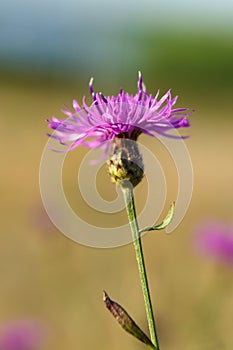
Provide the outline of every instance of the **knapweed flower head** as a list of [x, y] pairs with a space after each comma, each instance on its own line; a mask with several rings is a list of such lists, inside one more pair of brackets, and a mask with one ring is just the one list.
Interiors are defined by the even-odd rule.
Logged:
[[37, 322], [29, 320], [16, 320], [18, 321], [13, 321], [6, 324], [0, 327], [0, 350], [38, 350], [41, 346], [44, 337], [44, 333], [41, 326]]
[[68, 150], [71, 150], [81, 145], [93, 148], [100, 146], [106, 141], [110, 141], [117, 137], [125, 138], [135, 140], [142, 133], [155, 137], [159, 134], [169, 136], [168, 131], [174, 128], [189, 127], [189, 122], [187, 118], [190, 114], [187, 108], [173, 108], [177, 100], [178, 96], [172, 98], [170, 89], [165, 95], [159, 99], [159, 90], [155, 96], [147, 94], [146, 89], [143, 83], [141, 74], [139, 71], [138, 84], [138, 90], [136, 95], [131, 95], [125, 92], [122, 88], [117, 96], [106, 96], [101, 93], [95, 93], [93, 90], [93, 79], [91, 79], [89, 86], [92, 102], [89, 108], [85, 101], [85, 95], [82, 99], [82, 108], [75, 99], [73, 102], [73, 110], [66, 108], [61, 111], [70, 118], [59, 120], [53, 116], [51, 120], [47, 120], [51, 129], [55, 130], [54, 134], [49, 136], [55, 137], [62, 145], [70, 146]]
[[214, 258], [220, 261], [228, 263], [233, 266], [233, 227], [228, 226], [223, 222], [207, 222], [202, 224], [199, 228], [196, 229], [195, 242], [196, 246], [200, 252], [206, 255]]
[[[174, 108], [178, 96], [172, 98], [170, 90], [163, 96], [159, 99], [159, 91], [154, 95], [148, 94], [142, 80], [142, 76], [139, 71], [137, 87], [137, 93], [133, 95], [126, 93], [122, 88], [117, 96], [106, 96], [102, 93], [95, 93], [93, 89], [93, 79], [90, 80], [89, 88], [92, 101], [90, 107], [86, 104], [84, 95], [81, 107], [75, 99], [73, 102], [73, 110], [67, 107], [61, 111], [69, 118], [59, 120], [54, 117], [50, 120], [48, 120], [49, 126], [55, 132], [48, 135], [56, 139], [70, 151], [79, 146], [85, 146], [91, 148], [103, 147], [105, 151], [109, 149], [109, 142], [118, 140], [118, 144], [117, 149], [121, 148], [122, 139], [136, 141], [139, 135], [143, 133], [154, 137], [161, 135], [168, 137], [179, 137], [169, 133], [170, 130], [189, 126], [189, 122], [187, 118], [192, 112], [187, 108]], [[123, 173], [127, 176], [128, 172], [128, 168]], [[114, 179], [118, 183], [118, 174]], [[127, 149], [125, 157], [129, 157]], [[136, 156], [140, 164], [141, 159]], [[122, 172], [119, 180], [122, 181]], [[127, 165], [131, 168], [130, 164]]]

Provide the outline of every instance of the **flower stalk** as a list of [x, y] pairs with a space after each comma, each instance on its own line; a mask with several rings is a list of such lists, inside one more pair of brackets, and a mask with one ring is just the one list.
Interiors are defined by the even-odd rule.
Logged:
[[149, 288], [144, 259], [139, 228], [137, 220], [135, 205], [134, 200], [133, 188], [132, 184], [128, 181], [122, 181], [121, 186], [123, 193], [128, 217], [132, 233], [133, 240], [139, 272], [142, 289], [145, 305], [148, 323], [150, 334], [151, 340], [156, 349], [159, 350], [159, 346], [157, 333], [155, 321], [153, 313], [152, 305]]
[[149, 289], [140, 234], [144, 232], [161, 230], [168, 226], [172, 219], [174, 212], [174, 203], [172, 204], [166, 218], [158, 225], [139, 229], [134, 201], [133, 188], [139, 184], [144, 175], [144, 169], [143, 160], [138, 148], [137, 140], [141, 133], [153, 137], [161, 136], [181, 139], [187, 137], [174, 135], [171, 130], [189, 127], [189, 115], [193, 112], [186, 108], [173, 108], [179, 96], [172, 97], [170, 90], [159, 98], [159, 91], [154, 95], [148, 94], [139, 71], [138, 76], [137, 91], [134, 96], [121, 89], [117, 96], [105, 96], [102, 92], [96, 93], [93, 88], [93, 79], [90, 80], [89, 89], [92, 101], [89, 107], [86, 103], [84, 95], [81, 106], [76, 100], [73, 100], [73, 110], [66, 106], [62, 111], [67, 117], [60, 120], [55, 117], [47, 119], [49, 128], [53, 131], [48, 136], [57, 140], [64, 147], [64, 152], [69, 152], [79, 146], [84, 146], [91, 149], [102, 148], [104, 157], [110, 152], [108, 163], [108, 171], [113, 182], [121, 186], [126, 204], [126, 208], [131, 229], [142, 288], [151, 339], [149, 340], [145, 334], [137, 325], [125, 310], [117, 303], [111, 300], [105, 292], [104, 301], [106, 306], [121, 326], [128, 332], [147, 345], [151, 349], [159, 350], [159, 346]]

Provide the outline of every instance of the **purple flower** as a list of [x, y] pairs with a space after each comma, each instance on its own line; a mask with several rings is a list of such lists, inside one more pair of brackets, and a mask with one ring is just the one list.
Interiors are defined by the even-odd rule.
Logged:
[[122, 88], [117, 96], [104, 96], [101, 92], [96, 94], [93, 90], [93, 79], [90, 80], [89, 86], [92, 102], [90, 106], [87, 106], [84, 95], [82, 102], [82, 108], [75, 99], [73, 102], [73, 111], [67, 107], [61, 111], [70, 118], [59, 120], [53, 116], [51, 120], [47, 120], [49, 123], [49, 127], [55, 131], [51, 136], [59, 141], [62, 145], [69, 146], [69, 151], [80, 145], [92, 148], [102, 146], [104, 142], [111, 141], [116, 137], [137, 140], [137, 137], [142, 133], [155, 137], [158, 135], [162, 135], [170, 137], [178, 137], [168, 133], [169, 130], [176, 128], [181, 128], [190, 126], [187, 118], [192, 112], [185, 108], [173, 108], [177, 100], [178, 96], [172, 98], [170, 89], [163, 97], [159, 98], [159, 90], [155, 96], [147, 94], [146, 89], [143, 83], [141, 74], [139, 71], [138, 84], [138, 90], [136, 95], [131, 95], [125, 92]]
[[41, 345], [43, 336], [41, 327], [38, 323], [33, 321], [27, 320], [22, 320], [18, 321], [14, 321], [10, 323], [6, 324], [0, 328], [0, 350], [34, 350], [38, 349]]
[[224, 223], [219, 222], [213, 223], [215, 222], [209, 222], [211, 223], [206, 223], [199, 227], [196, 231], [196, 244], [198, 248], [201, 252], [214, 257], [220, 260], [228, 263], [233, 264], [233, 227], [228, 226]]

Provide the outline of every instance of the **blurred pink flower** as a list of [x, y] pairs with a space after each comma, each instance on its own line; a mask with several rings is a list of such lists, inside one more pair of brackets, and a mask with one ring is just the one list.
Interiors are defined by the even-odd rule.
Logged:
[[195, 244], [199, 251], [209, 256], [213, 256], [221, 261], [229, 263], [233, 265], [233, 227], [227, 225], [223, 222], [205, 222], [195, 230]]
[[43, 328], [38, 322], [30, 320], [18, 320], [14, 321], [4, 324], [0, 329], [0, 350], [36, 350], [40, 348], [43, 341], [44, 335]]

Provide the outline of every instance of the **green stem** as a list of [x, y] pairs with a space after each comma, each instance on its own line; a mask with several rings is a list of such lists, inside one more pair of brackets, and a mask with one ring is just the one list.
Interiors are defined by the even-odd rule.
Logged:
[[137, 263], [138, 263], [139, 272], [142, 288], [144, 299], [147, 317], [151, 339], [152, 342], [156, 349], [159, 350], [159, 346], [155, 323], [150, 295], [148, 283], [145, 266], [141, 241], [139, 229], [137, 219], [135, 206], [134, 202], [133, 187], [129, 181], [122, 181], [121, 187], [124, 195], [124, 199], [126, 204], [126, 208], [131, 229], [132, 233], [134, 246], [136, 254]]

